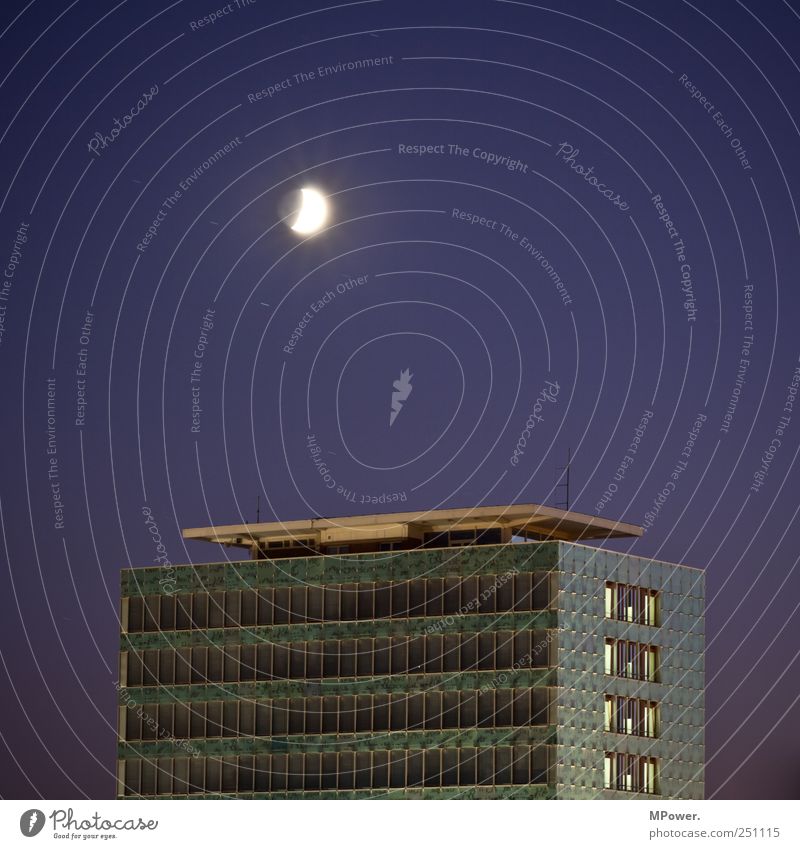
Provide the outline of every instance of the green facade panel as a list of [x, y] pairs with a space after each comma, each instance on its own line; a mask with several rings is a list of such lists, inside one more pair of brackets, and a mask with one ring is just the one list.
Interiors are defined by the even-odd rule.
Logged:
[[544, 542], [510, 548], [506, 546], [479, 546], [456, 548], [423, 549], [372, 554], [328, 555], [305, 558], [299, 557], [277, 560], [265, 560], [178, 566], [169, 571], [160, 566], [122, 570], [121, 578], [122, 595], [176, 593], [204, 590], [239, 589], [275, 586], [292, 586], [300, 583], [321, 584], [404, 579], [450, 575], [476, 575], [503, 572], [513, 568], [528, 572], [552, 569], [558, 558], [558, 542]]

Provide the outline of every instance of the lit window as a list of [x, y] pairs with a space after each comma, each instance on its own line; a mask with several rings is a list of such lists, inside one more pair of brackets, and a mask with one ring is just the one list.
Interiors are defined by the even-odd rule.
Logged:
[[644, 710], [644, 722], [643, 724], [644, 730], [643, 732], [645, 736], [654, 737], [657, 735], [657, 707], [656, 703], [653, 702], [649, 703], [645, 703]]
[[605, 586], [605, 617], [633, 623], [653, 626], [657, 625], [657, 592], [647, 588], [613, 582], [607, 582]]
[[653, 794], [657, 793], [657, 759], [630, 754], [606, 752], [604, 762], [604, 780], [606, 789]]
[[604, 656], [605, 674], [640, 680], [653, 681], [658, 681], [658, 647], [632, 641], [607, 638], [605, 642], [605, 652]]
[[648, 793], [656, 793], [656, 762], [654, 758], [646, 758], [644, 766], [644, 782], [641, 791]]
[[605, 730], [616, 733], [652, 737], [657, 736], [657, 703], [641, 699], [621, 696], [607, 695], [605, 699]]

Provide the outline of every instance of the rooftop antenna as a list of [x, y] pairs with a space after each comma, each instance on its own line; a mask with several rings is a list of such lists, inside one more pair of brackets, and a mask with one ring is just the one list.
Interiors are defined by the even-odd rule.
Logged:
[[561, 490], [563, 493], [563, 500], [556, 502], [556, 507], [564, 509], [568, 511], [570, 508], [570, 477], [571, 455], [571, 447], [568, 447], [567, 454], [567, 462], [565, 466], [557, 467], [557, 472], [560, 473], [554, 488], [556, 491]]
[[257, 512], [256, 523], [260, 523], [260, 492], [257, 496]]

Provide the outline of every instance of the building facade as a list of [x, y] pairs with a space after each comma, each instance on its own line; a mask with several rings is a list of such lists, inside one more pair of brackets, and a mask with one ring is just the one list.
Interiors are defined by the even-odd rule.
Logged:
[[585, 546], [576, 540], [639, 535], [636, 527], [531, 504], [504, 507], [196, 529], [185, 537], [250, 548], [255, 560], [171, 567], [168, 582], [163, 567], [122, 570], [118, 797], [360, 798], [627, 798], [642, 794], [672, 798], [703, 798], [703, 571]]

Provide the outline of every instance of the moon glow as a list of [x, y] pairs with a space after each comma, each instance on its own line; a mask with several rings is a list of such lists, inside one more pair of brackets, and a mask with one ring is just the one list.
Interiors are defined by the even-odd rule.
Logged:
[[328, 213], [328, 206], [325, 197], [317, 190], [310, 188], [302, 188], [301, 193], [301, 201], [295, 222], [291, 225], [291, 229], [299, 234], [310, 234], [320, 229], [326, 221]]

